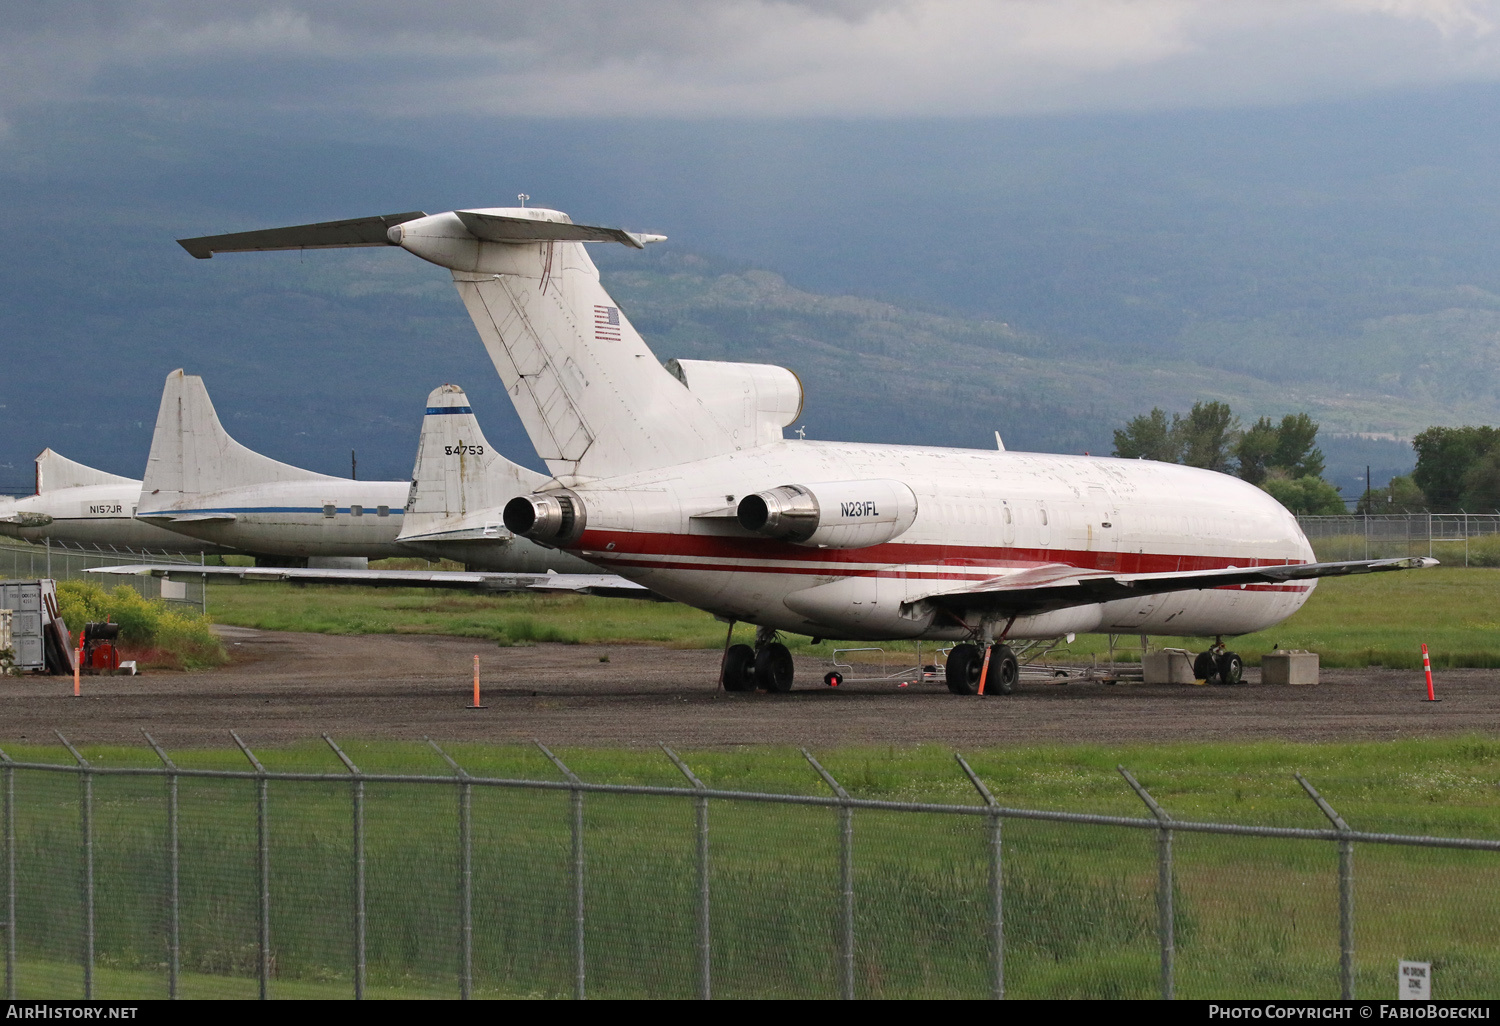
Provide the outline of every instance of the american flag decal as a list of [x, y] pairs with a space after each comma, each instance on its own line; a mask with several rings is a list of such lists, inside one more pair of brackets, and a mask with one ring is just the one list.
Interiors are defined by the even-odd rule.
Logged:
[[619, 341], [621, 337], [619, 312], [618, 307], [595, 305], [595, 339], [606, 341]]

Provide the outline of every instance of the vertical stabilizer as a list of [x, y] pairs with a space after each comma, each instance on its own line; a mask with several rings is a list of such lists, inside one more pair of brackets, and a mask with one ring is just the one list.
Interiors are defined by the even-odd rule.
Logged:
[[178, 369], [167, 376], [142, 489], [142, 512], [196, 503], [198, 496], [259, 484], [293, 481], [341, 480], [272, 460], [243, 446], [228, 435], [221, 424], [201, 378]]
[[681, 382], [667, 372], [599, 281], [598, 273], [582, 243], [547, 242], [534, 244], [480, 243], [501, 251], [508, 273], [474, 274], [454, 270], [455, 284], [538, 452], [555, 475], [566, 483], [670, 466], [756, 444], [754, 438], [733, 439]]
[[429, 393], [413, 475], [412, 489], [399, 541], [469, 537], [497, 537], [508, 534], [501, 525], [500, 509], [513, 497], [535, 491], [549, 478], [510, 462], [492, 448], [481, 431], [463, 390], [448, 383]]
[[707, 413], [705, 405], [661, 365], [604, 287], [582, 241], [627, 241], [636, 247], [655, 238], [573, 224], [565, 213], [535, 207], [456, 211], [403, 223], [390, 230], [389, 239], [417, 255], [451, 269], [458, 290], [539, 455], [563, 484], [660, 468], [757, 445], [752, 431], [737, 432]]
[[37, 494], [67, 488], [102, 485], [133, 484], [137, 482], [133, 479], [97, 470], [63, 457], [48, 448], [35, 458]]

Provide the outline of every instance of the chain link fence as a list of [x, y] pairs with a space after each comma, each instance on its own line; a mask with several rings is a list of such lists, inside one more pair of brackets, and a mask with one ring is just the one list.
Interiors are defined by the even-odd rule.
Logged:
[[25, 579], [84, 580], [109, 588], [124, 583], [148, 599], [162, 599], [170, 604], [188, 607], [207, 613], [206, 581], [203, 575], [186, 576], [176, 579], [147, 576], [118, 576], [85, 573], [86, 569], [94, 567], [131, 565], [145, 563], [182, 565], [185, 569], [202, 565], [204, 556], [172, 553], [139, 553], [75, 547], [49, 543], [37, 545], [16, 541], [0, 541], [0, 579]]
[[1500, 566], [1500, 514], [1447, 514], [1413, 513], [1409, 514], [1324, 516], [1298, 516], [1298, 522], [1320, 561], [1334, 561], [1425, 556], [1437, 558], [1447, 565], [1478, 566]]
[[1172, 997], [1323, 998], [1389, 995], [1398, 957], [1433, 962], [1436, 997], [1490, 997], [1500, 989], [1500, 841], [1356, 831], [1301, 777], [1326, 827], [1298, 828], [1175, 820], [1122, 768], [1146, 810], [1141, 817], [1004, 808], [960, 756], [954, 783], [972, 789], [971, 805], [855, 799], [805, 751], [824, 794], [756, 793], [709, 788], [669, 749], [682, 786], [587, 783], [547, 749], [561, 780], [473, 776], [434, 744], [445, 773], [365, 773], [329, 739], [343, 772], [268, 772], [247, 746], [244, 770], [183, 767], [152, 741], [158, 765], [94, 766], [72, 747], [72, 765], [0, 760], [4, 796], [5, 984], [9, 998], [290, 997]]

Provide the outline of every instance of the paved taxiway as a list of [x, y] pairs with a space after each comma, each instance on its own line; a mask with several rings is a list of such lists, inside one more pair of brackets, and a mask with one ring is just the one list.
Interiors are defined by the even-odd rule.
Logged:
[[[235, 664], [210, 672], [156, 672], [136, 678], [84, 678], [82, 699], [71, 697], [71, 679], [33, 677], [0, 681], [0, 742], [50, 743], [54, 727], [78, 742], [139, 743], [142, 726], [170, 747], [225, 744], [231, 727], [258, 745], [316, 738], [321, 731], [339, 737], [522, 741], [534, 738], [561, 745], [643, 745], [663, 741], [680, 746], [893, 744], [938, 743], [963, 749], [997, 744], [1214, 740], [1274, 738], [1307, 741], [1368, 739], [1500, 731], [1500, 670], [1450, 670], [1437, 673], [1441, 704], [1426, 704], [1420, 672], [1387, 670], [1324, 670], [1324, 683], [1314, 687], [1271, 687], [1252, 682], [1235, 688], [1084, 684], [1053, 686], [1024, 683], [1014, 696], [980, 699], [951, 696], [943, 688], [846, 685], [834, 691], [815, 682], [813, 664], [801, 659], [799, 689], [787, 695], [725, 694], [714, 690], [719, 652], [635, 646], [541, 645], [506, 649], [468, 639], [425, 636], [327, 636], [224, 628]], [[468, 710], [474, 652], [481, 654], [486, 710]]]

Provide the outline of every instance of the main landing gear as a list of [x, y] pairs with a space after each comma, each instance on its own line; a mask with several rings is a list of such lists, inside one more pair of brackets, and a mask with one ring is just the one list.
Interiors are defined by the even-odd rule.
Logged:
[[1199, 654], [1194, 661], [1193, 671], [1196, 678], [1211, 684], [1235, 685], [1242, 681], [1244, 669], [1243, 659], [1236, 653], [1227, 651], [1221, 637], [1216, 639], [1215, 644], [1208, 650]]
[[740, 644], [727, 647], [724, 658], [724, 686], [727, 691], [745, 692], [762, 690], [773, 693], [784, 693], [791, 690], [794, 672], [793, 659], [788, 648], [776, 640], [777, 634], [773, 629], [758, 626], [755, 646]]
[[983, 693], [1008, 695], [1013, 692], [1019, 673], [1018, 659], [1008, 645], [991, 644], [988, 672], [984, 667], [984, 649], [970, 643], [963, 643], [954, 647], [949, 654], [946, 666], [946, 682], [951, 693], [965, 695], [972, 695], [980, 692], [981, 678], [984, 686]]

